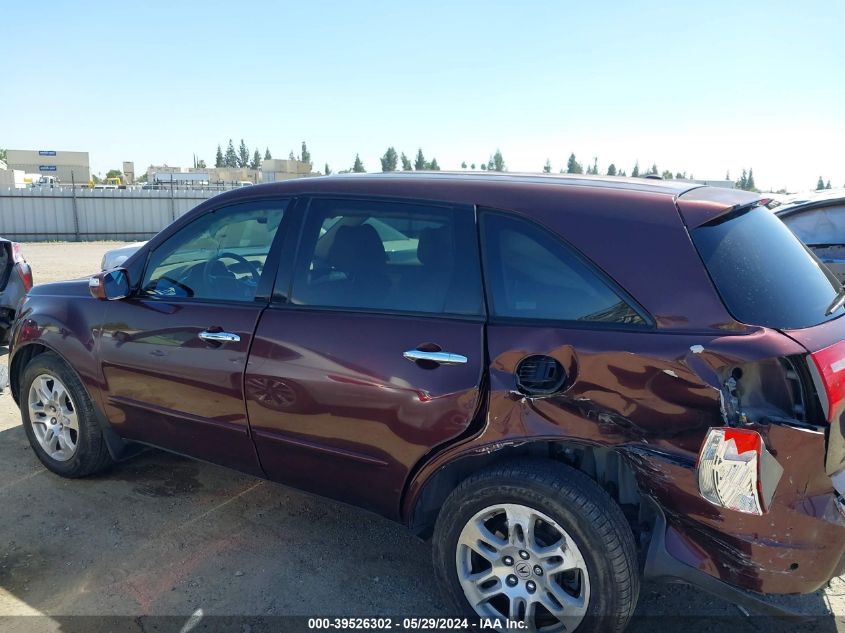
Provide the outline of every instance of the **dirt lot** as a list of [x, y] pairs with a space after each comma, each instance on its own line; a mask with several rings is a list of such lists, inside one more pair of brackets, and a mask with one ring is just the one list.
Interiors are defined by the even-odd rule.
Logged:
[[[399, 526], [355, 509], [312, 497], [218, 467], [151, 450], [94, 478], [66, 481], [44, 470], [28, 446], [16, 408], [9, 395], [2, 395], [0, 407], [0, 631], [174, 630], [278, 630], [291, 623], [304, 630], [306, 622], [272, 618], [279, 616], [344, 616], [389, 614], [400, 617], [442, 615], [443, 607], [432, 579], [429, 548]], [[710, 631], [717, 626], [724, 631], [793, 630], [836, 631], [838, 623], [830, 616], [803, 625], [746, 616], [734, 605], [685, 586], [649, 585], [642, 587], [638, 617], [631, 631], [669, 630]], [[101, 255], [114, 243], [64, 244], [26, 244], [23, 251], [33, 266], [37, 282], [79, 277], [97, 270]], [[810, 596], [784, 598], [780, 601], [810, 615], [845, 614], [845, 582], [837, 578], [826, 591]], [[123, 619], [83, 618], [79, 616], [111, 616]], [[169, 617], [142, 619], [142, 615]]]

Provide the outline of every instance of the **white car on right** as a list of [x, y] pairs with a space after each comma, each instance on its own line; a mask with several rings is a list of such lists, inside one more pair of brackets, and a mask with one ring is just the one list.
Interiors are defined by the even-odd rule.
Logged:
[[809, 194], [795, 196], [772, 208], [774, 212], [792, 231], [835, 275], [841, 283], [845, 284], [845, 189], [819, 191]]

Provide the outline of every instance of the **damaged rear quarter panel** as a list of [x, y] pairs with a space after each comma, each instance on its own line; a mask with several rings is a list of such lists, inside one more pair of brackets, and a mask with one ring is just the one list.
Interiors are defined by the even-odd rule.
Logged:
[[[747, 327], [742, 334], [716, 331], [667, 335], [656, 330], [631, 331], [601, 329], [549, 328], [491, 325], [488, 332], [491, 388], [486, 424], [478, 434], [446, 449], [424, 466], [410, 488], [405, 512], [413, 508], [413, 501], [428, 477], [454, 459], [530, 442], [559, 440], [618, 449], [632, 467], [642, 493], [655, 499], [666, 513], [669, 529], [667, 540], [671, 553], [693, 567], [746, 588], [770, 592], [811, 592], [830, 576], [830, 568], [841, 559], [841, 519], [832, 504], [830, 480], [824, 476], [824, 434], [774, 424], [754, 426], [784, 469], [770, 512], [762, 516], [742, 515], [710, 504], [699, 495], [694, 463], [708, 427], [723, 426], [722, 385], [734, 367], [804, 353], [798, 344], [774, 330]], [[532, 398], [517, 392], [514, 373], [520, 360], [535, 353], [554, 356], [568, 372], [562, 391], [552, 396]]]

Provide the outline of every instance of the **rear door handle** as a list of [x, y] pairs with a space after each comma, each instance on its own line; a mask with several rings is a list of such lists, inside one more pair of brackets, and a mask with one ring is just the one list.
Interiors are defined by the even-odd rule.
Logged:
[[403, 353], [404, 358], [413, 362], [424, 360], [434, 362], [441, 365], [454, 365], [465, 364], [469, 361], [466, 356], [440, 351], [435, 352], [431, 351], [422, 351], [414, 348]]
[[199, 333], [198, 336], [201, 340], [209, 342], [225, 343], [230, 342], [240, 342], [240, 336], [236, 334], [224, 331], [214, 332], [206, 330]]

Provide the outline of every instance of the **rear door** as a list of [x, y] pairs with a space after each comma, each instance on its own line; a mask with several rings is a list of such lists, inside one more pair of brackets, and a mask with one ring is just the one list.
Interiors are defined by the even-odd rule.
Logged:
[[349, 502], [395, 517], [401, 492], [410, 470], [430, 451], [467, 431], [481, 403], [480, 388], [484, 367], [484, 319], [480, 269], [473, 208], [437, 204], [354, 198], [314, 197], [307, 206], [296, 256], [282, 262], [272, 303], [260, 318], [245, 377], [247, 408], [261, 464], [271, 478], [310, 491]]

